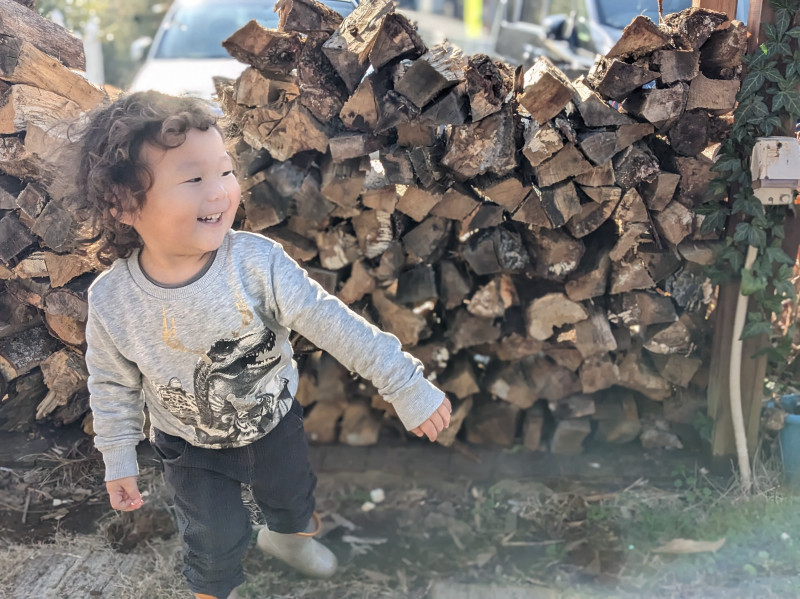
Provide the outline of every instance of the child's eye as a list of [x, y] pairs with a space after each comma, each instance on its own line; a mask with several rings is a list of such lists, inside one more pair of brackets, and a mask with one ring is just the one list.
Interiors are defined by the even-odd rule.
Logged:
[[189, 179], [184, 182], [190, 183], [196, 183], [201, 181], [203, 179], [200, 177], [197, 177]]
[[227, 170], [229, 171], [224, 171], [222, 174], [223, 177], [228, 176], [233, 174], [233, 170]]

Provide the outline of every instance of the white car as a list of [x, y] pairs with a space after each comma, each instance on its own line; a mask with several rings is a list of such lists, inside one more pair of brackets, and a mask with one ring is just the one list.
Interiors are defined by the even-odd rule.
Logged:
[[[132, 92], [152, 89], [174, 95], [189, 95], [210, 99], [214, 94], [213, 76], [220, 76], [232, 79], [238, 77], [247, 65], [233, 59], [221, 45], [222, 41], [253, 19], [268, 28], [277, 28], [279, 15], [273, 11], [275, 2], [268, 0], [175, 0], [162, 21], [155, 35], [142, 65], [128, 89]], [[355, 0], [322, 0], [324, 4], [346, 17], [358, 4]], [[137, 40], [139, 48], [144, 44]]]

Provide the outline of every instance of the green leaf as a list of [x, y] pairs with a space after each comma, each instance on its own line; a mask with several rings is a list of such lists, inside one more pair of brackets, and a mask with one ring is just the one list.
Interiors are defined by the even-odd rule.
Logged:
[[783, 308], [783, 299], [778, 296], [772, 296], [764, 299], [762, 303], [762, 307], [766, 310], [771, 313], [780, 313]]
[[737, 95], [737, 99], [740, 103], [747, 98], [759, 92], [763, 86], [765, 77], [762, 72], [750, 71], [743, 80], [739, 91]]
[[747, 240], [748, 244], [757, 248], [763, 247], [766, 243], [767, 238], [765, 230], [756, 226], [751, 226], [748, 232]]
[[743, 213], [755, 217], [761, 216], [763, 213], [763, 208], [760, 202], [756, 201], [755, 202], [748, 198], [739, 196], [733, 203], [732, 208], [732, 213]]
[[749, 269], [743, 269], [741, 272], [742, 276], [741, 281], [741, 290], [742, 295], [748, 296], [763, 290], [767, 289], [767, 283], [766, 279], [757, 276]]
[[777, 28], [774, 24], [768, 23], [763, 24], [765, 36], [766, 40], [772, 42], [777, 42], [779, 37], [778, 33]]
[[784, 8], [775, 11], [776, 27], [778, 36], [781, 37], [785, 34], [791, 24], [792, 19], [792, 15], [790, 11]]
[[764, 334], [769, 336], [772, 332], [772, 327], [770, 323], [762, 322], [760, 323], [753, 323], [745, 325], [740, 339], [744, 340], [748, 338]]
[[768, 259], [772, 262], [779, 264], [783, 264], [793, 266], [794, 262], [783, 250], [781, 247], [775, 246], [771, 246], [766, 249], [765, 253]]
[[796, 26], [786, 31], [786, 35], [787, 35], [795, 39], [796, 39], [800, 40], [800, 26]]
[[764, 72], [764, 77], [771, 82], [779, 84], [785, 80], [782, 74], [776, 69], [771, 69]]
[[734, 172], [742, 169], [742, 162], [737, 156], [723, 156], [716, 161], [712, 167], [712, 171], [723, 173], [724, 172]]
[[727, 217], [727, 210], [722, 209], [705, 216], [700, 227], [701, 234], [705, 235], [724, 229]]

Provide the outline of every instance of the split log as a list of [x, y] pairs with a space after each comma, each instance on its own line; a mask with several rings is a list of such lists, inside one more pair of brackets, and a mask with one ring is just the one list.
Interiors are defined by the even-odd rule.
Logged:
[[461, 188], [454, 186], [447, 190], [440, 201], [432, 208], [430, 214], [432, 215], [457, 221], [462, 221], [479, 206], [479, 202]]
[[21, 84], [11, 86], [0, 99], [0, 134], [12, 134], [25, 131], [29, 123], [37, 124], [41, 127], [47, 127], [59, 120], [64, 121], [75, 118], [80, 113], [80, 107], [72, 101], [53, 93], [30, 86]]
[[0, 338], [0, 374], [5, 381], [10, 381], [29, 372], [38, 366], [52, 354], [60, 349], [60, 343], [50, 335], [45, 326], [36, 326], [7, 337]]
[[533, 358], [533, 362], [529, 365], [527, 373], [528, 379], [531, 383], [535, 394], [543, 399], [550, 401], [558, 401], [571, 395], [581, 392], [581, 384], [577, 374], [568, 368], [557, 365], [545, 358]]
[[49, 415], [60, 406], [66, 406], [72, 397], [77, 393], [85, 390], [89, 375], [82, 355], [76, 351], [65, 348], [54, 353], [41, 363], [41, 368], [45, 383], [48, 388], [48, 393], [37, 407], [35, 419], [40, 420]]
[[479, 392], [480, 388], [475, 371], [469, 358], [465, 353], [461, 353], [451, 360], [447, 368], [437, 379], [437, 383], [440, 388], [446, 392], [452, 394], [459, 399], [464, 399]]
[[620, 374], [618, 365], [614, 363], [608, 354], [603, 354], [586, 358], [580, 367], [579, 372], [582, 392], [586, 394], [591, 394], [609, 388], [618, 383]]
[[263, 140], [262, 147], [268, 150], [271, 156], [277, 160], [286, 161], [299, 152], [314, 150], [324, 154], [327, 150], [329, 141], [329, 129], [317, 120], [310, 111], [298, 102], [294, 102], [288, 112]]
[[498, 226], [482, 234], [471, 237], [461, 250], [462, 256], [474, 272], [479, 275], [522, 271], [529, 263], [529, 257], [519, 235]]
[[601, 165], [607, 163], [617, 152], [617, 133], [610, 131], [589, 131], [579, 135], [579, 146], [583, 154], [596, 165]]
[[507, 402], [499, 401], [476, 403], [465, 420], [466, 440], [471, 443], [511, 447], [515, 439], [521, 416], [520, 408]]
[[671, 38], [663, 32], [649, 19], [643, 16], [637, 16], [629, 25], [624, 28], [621, 37], [606, 55], [609, 58], [638, 58], [654, 51], [668, 46]]
[[68, 345], [81, 346], [85, 343], [85, 325], [88, 315], [88, 289], [95, 277], [91, 274], [85, 274], [71, 281], [64, 287], [52, 289], [44, 297], [45, 320], [51, 333]]
[[734, 70], [742, 64], [742, 59], [747, 48], [747, 27], [741, 21], [732, 21], [726, 29], [714, 32], [700, 50], [702, 67], [705, 75], [713, 79], [723, 79], [734, 78], [726, 75], [733, 74]]
[[379, 118], [376, 127], [376, 132], [381, 134], [389, 132], [390, 129], [399, 127], [407, 123], [415, 121], [420, 115], [420, 109], [407, 98], [394, 90], [390, 90], [378, 99], [378, 106]]
[[380, 316], [382, 328], [396, 336], [404, 346], [415, 345], [429, 334], [428, 326], [424, 317], [418, 315], [413, 311], [400, 306], [391, 301], [383, 291], [377, 290], [372, 295], [372, 302]]
[[509, 107], [503, 109], [475, 123], [452, 127], [448, 134], [445, 153], [442, 158], [442, 164], [452, 170], [459, 179], [467, 179], [488, 172], [501, 176], [511, 172], [517, 166], [514, 137], [515, 131], [513, 116]]
[[696, 157], [675, 157], [675, 166], [680, 178], [676, 200], [690, 208], [702, 203], [715, 199], [713, 195], [708, 193], [708, 186], [718, 176], [712, 169], [714, 162], [707, 158], [703, 153]]
[[626, 293], [612, 298], [612, 322], [624, 324], [626, 326], [647, 326], [655, 324], [671, 323], [677, 320], [675, 306], [669, 297], [650, 293]]
[[632, 118], [615, 110], [595, 91], [587, 84], [582, 76], [573, 85], [575, 93], [572, 99], [586, 127], [608, 127], [635, 123]]
[[693, 213], [676, 200], [668, 204], [662, 211], [655, 214], [653, 218], [660, 235], [671, 244], [676, 245], [680, 244], [686, 237], [692, 233], [693, 227]]
[[583, 453], [583, 442], [591, 433], [591, 422], [589, 418], [582, 418], [580, 419], [565, 419], [558, 422], [550, 442], [550, 452], [557, 455], [577, 455]]
[[659, 331], [652, 334], [648, 330], [648, 336], [644, 344], [644, 348], [653, 353], [661, 354], [686, 353], [691, 349], [693, 341], [692, 329], [693, 327], [690, 320], [685, 313], [680, 318]]
[[363, 261], [358, 260], [354, 263], [351, 271], [351, 275], [339, 291], [337, 295], [343, 302], [349, 305], [355, 303], [365, 295], [373, 292], [376, 284], [374, 279], [364, 265]]
[[740, 85], [739, 80], [721, 80], [709, 79], [701, 73], [694, 78], [689, 86], [686, 107], [686, 111], [701, 108], [713, 111], [726, 112], [733, 110]]
[[434, 270], [432, 266], [428, 265], [419, 265], [402, 272], [398, 279], [397, 289], [395, 299], [397, 302], [408, 305], [411, 304], [420, 304], [429, 300], [436, 300], [438, 296]]
[[385, 85], [375, 73], [363, 79], [356, 89], [344, 103], [339, 115], [343, 124], [348, 128], [367, 132], [375, 130], [378, 124], [379, 116], [377, 98], [383, 96], [386, 92]]
[[311, 260], [318, 254], [317, 246], [314, 241], [292, 230], [286, 226], [279, 226], [268, 229], [265, 233], [269, 238], [279, 243], [290, 257], [302, 264]]
[[476, 180], [473, 188], [493, 202], [500, 205], [509, 212], [515, 211], [521, 204], [531, 190], [530, 186], [525, 185], [518, 176], [513, 175], [508, 177], [500, 179], [493, 176], [486, 177], [481, 180]]
[[86, 69], [84, 49], [82, 40], [64, 28], [38, 14], [32, 10], [12, 0], [0, 0], [0, 14], [5, 15], [0, 24], [0, 35], [6, 40], [15, 37], [21, 40], [26, 40], [41, 52], [57, 58], [67, 68], [82, 71]]
[[526, 109], [539, 124], [543, 124], [553, 118], [567, 106], [574, 92], [568, 77], [546, 57], [541, 57], [525, 72], [521, 91], [517, 99], [520, 105]]
[[456, 85], [465, 79], [465, 72], [467, 61], [460, 49], [446, 42], [433, 47], [430, 51], [413, 62], [411, 66], [395, 84], [395, 90], [409, 99], [420, 109], [424, 107], [440, 93]]
[[593, 199], [598, 198], [594, 201], [582, 204], [580, 212], [571, 218], [566, 227], [572, 235], [578, 238], [584, 237], [598, 228], [609, 218], [615, 209], [622, 195], [622, 190], [618, 187], [600, 187], [596, 188], [586, 187], [581, 189]]
[[579, 304], [568, 299], [563, 293], [551, 293], [530, 302], [526, 310], [526, 325], [528, 334], [535, 339], [545, 340], [553, 336], [553, 328], [568, 324], [574, 324], [588, 318], [586, 310]]
[[339, 403], [323, 402], [316, 402], [310, 410], [307, 415], [304, 415], [303, 422], [305, 432], [311, 442], [322, 444], [329, 444], [337, 441], [337, 432], [339, 420], [344, 412], [345, 405]]
[[540, 187], [549, 187], [566, 179], [572, 176], [586, 172], [592, 169], [592, 165], [588, 162], [582, 153], [572, 144], [568, 143], [553, 156], [533, 169], [536, 180]]
[[534, 122], [529, 125], [525, 131], [525, 143], [522, 149], [523, 153], [532, 167], [536, 167], [559, 151], [565, 145], [561, 136], [552, 125], [548, 122], [540, 126]]
[[635, 90], [655, 79], [660, 75], [656, 72], [651, 71], [637, 64], [631, 64], [615, 59], [599, 57], [594, 64], [587, 77], [587, 81], [605, 98], [618, 101], [624, 99]]
[[415, 184], [415, 180], [412, 165], [407, 153], [404, 149], [398, 146], [391, 146], [380, 150], [379, 159], [385, 172], [388, 183], [407, 185]]
[[694, 376], [703, 364], [702, 359], [675, 354], [670, 354], [664, 362], [662, 366], [658, 367], [660, 374], [668, 381], [680, 387], [684, 388], [688, 387]]
[[466, 73], [466, 90], [469, 100], [469, 109], [473, 121], [478, 121], [493, 113], [497, 112], [508, 99], [513, 90], [514, 84], [514, 74], [510, 67], [504, 63], [497, 61], [492, 61], [490, 57], [484, 54], [475, 54], [469, 58]]
[[385, 140], [381, 137], [365, 133], [349, 133], [330, 138], [328, 142], [331, 155], [334, 161], [341, 161], [368, 155], [380, 149], [384, 144]]
[[306, 33], [318, 31], [323, 31], [331, 34], [336, 30], [344, 18], [336, 11], [319, 2], [312, 0], [279, 0], [275, 5], [275, 10], [279, 16], [278, 30], [283, 32], [294, 31], [301, 33]]
[[512, 220], [530, 225], [536, 230], [551, 228], [553, 227], [552, 223], [546, 213], [542, 204], [543, 195], [542, 190], [537, 187], [533, 187], [531, 191], [525, 199], [520, 207], [512, 214]]
[[690, 110], [699, 106], [686, 104], [691, 96], [691, 87], [680, 81], [671, 87], [660, 89], [642, 89], [627, 97], [622, 103], [623, 110], [658, 126], [677, 118], [681, 116], [685, 110]]
[[359, 244], [356, 237], [347, 233], [343, 227], [340, 226], [332, 229], [317, 233], [316, 242], [320, 263], [323, 268], [330, 270], [338, 270], [352, 263], [360, 257]]
[[586, 249], [582, 241], [560, 231], [551, 231], [543, 229], [533, 234], [526, 235], [526, 241], [534, 258], [536, 276], [552, 280], [563, 280], [577, 269], [584, 255]]
[[344, 411], [340, 425], [339, 441], [347, 445], [362, 447], [376, 444], [379, 437], [381, 422], [368, 404], [357, 402], [348, 404]]
[[449, 320], [446, 334], [455, 353], [461, 349], [495, 341], [500, 338], [500, 329], [494, 322], [494, 318], [486, 318], [470, 314], [466, 309], [458, 309]]
[[662, 171], [656, 177], [649, 181], [643, 181], [637, 188], [646, 204], [649, 210], [658, 212], [662, 210], [671, 202], [681, 178], [679, 174], [671, 173]]
[[471, 314], [488, 318], [496, 318], [503, 317], [510, 306], [518, 305], [519, 301], [516, 290], [512, 281], [508, 275], [501, 275], [483, 286], [478, 288], [467, 303], [467, 309]]
[[524, 410], [532, 407], [538, 398], [533, 394], [529, 383], [520, 364], [516, 363], [512, 363], [505, 366], [499, 371], [492, 373], [489, 378], [488, 387], [489, 392], [495, 397], [514, 405]]
[[616, 183], [624, 189], [629, 189], [643, 182], [650, 180], [658, 175], [660, 171], [660, 164], [651, 150], [641, 142], [637, 142], [614, 157], [613, 161]]
[[614, 351], [617, 349], [617, 344], [612, 332], [608, 319], [602, 311], [593, 311], [588, 318], [575, 324], [575, 346], [584, 359]]
[[653, 53], [652, 64], [659, 69], [662, 83], [666, 85], [670, 85], [676, 82], [681, 81], [690, 82], [699, 72], [700, 53], [692, 50], [660, 50]]
[[303, 48], [303, 40], [297, 32], [286, 32], [267, 29], [254, 19], [222, 42], [222, 46], [235, 58], [241, 62], [251, 65], [268, 78], [272, 76], [288, 76], [297, 66], [299, 58]]
[[320, 191], [326, 199], [345, 209], [356, 209], [357, 201], [364, 184], [365, 174], [360, 168], [360, 159], [353, 159], [337, 162], [331, 159], [323, 161], [322, 168], [322, 179]]
[[648, 136], [654, 132], [654, 125], [647, 123], [633, 123], [619, 126], [616, 131], [616, 152], [623, 150], [638, 141]]
[[670, 396], [672, 392], [670, 384], [651, 369], [643, 364], [635, 352], [628, 352], [619, 364], [619, 385], [638, 392], [655, 401], [662, 401]]
[[[465, 82], [462, 82], [454, 87], [430, 104], [421, 114], [420, 120], [425, 123], [429, 123], [436, 126], [461, 125], [468, 121], [469, 113], [469, 99]], [[502, 106], [497, 106], [498, 110]]]
[[669, 128], [668, 135], [670, 145], [677, 154], [684, 156], [695, 156], [703, 151], [709, 144], [709, 124], [711, 119], [706, 111], [694, 111], [685, 113]]
[[570, 300], [577, 302], [601, 296], [605, 294], [608, 287], [608, 281], [611, 268], [611, 260], [608, 252], [601, 252], [594, 255], [594, 260], [568, 280], [565, 285], [565, 291]]
[[446, 309], [452, 309], [462, 304], [472, 291], [472, 286], [467, 275], [463, 273], [456, 263], [450, 260], [443, 260], [438, 263], [439, 271], [439, 296]]
[[676, 45], [686, 49], [699, 50], [717, 28], [719, 26], [728, 20], [727, 16], [723, 13], [703, 8], [687, 8], [677, 13], [668, 14], [663, 17], [661, 28], [666, 32], [671, 35]]
[[403, 58], [412, 60], [426, 53], [426, 48], [414, 25], [403, 15], [398, 13], [391, 13], [384, 18], [369, 54], [369, 61], [376, 70], [395, 60]]
[[545, 419], [544, 408], [542, 404], [538, 403], [531, 408], [525, 411], [523, 426], [523, 444], [525, 448], [531, 451], [539, 451], [542, 447], [542, 437]]
[[410, 258], [416, 262], [435, 261], [441, 258], [445, 253], [447, 244], [450, 238], [451, 226], [450, 222], [440, 217], [430, 216], [402, 237], [402, 244]]
[[606, 443], [623, 444], [635, 440], [640, 434], [642, 427], [639, 417], [638, 407], [635, 399], [631, 393], [616, 389], [612, 394], [606, 395], [601, 401], [597, 402], [595, 413], [592, 417], [597, 424], [593, 439]]
[[31, 246], [36, 242], [36, 238], [32, 236], [26, 227], [22, 224], [14, 213], [7, 213], [0, 221], [0, 260], [7, 262], [11, 261], [24, 250]]
[[307, 35], [301, 51], [297, 59], [297, 72], [301, 94], [300, 101], [321, 123], [327, 123], [336, 116], [340, 114], [348, 97], [347, 89], [339, 77], [323, 51], [323, 44], [328, 40], [328, 34], [324, 32], [314, 32]]
[[573, 180], [575, 183], [585, 187], [596, 187], [611, 186], [615, 184], [615, 177], [612, 162], [607, 163], [595, 167], [591, 170], [576, 176]]
[[343, 20], [339, 27], [323, 45], [323, 50], [351, 93], [355, 90], [369, 66], [369, 54], [380, 34], [385, 17], [392, 11], [393, 3], [389, 0], [377, 0], [373, 2], [361, 3], [354, 11]]

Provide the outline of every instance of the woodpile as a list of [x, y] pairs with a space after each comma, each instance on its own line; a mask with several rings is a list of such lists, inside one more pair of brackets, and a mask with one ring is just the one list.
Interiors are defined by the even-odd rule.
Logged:
[[18, 2], [0, 0], [0, 193], [0, 398], [0, 431], [23, 429], [36, 419], [48, 419], [58, 424], [68, 424], [83, 418], [88, 410], [87, 373], [83, 356], [85, 349], [86, 292], [100, 267], [88, 248], [79, 245], [87, 220], [85, 211], [71, 199], [69, 172], [63, 168], [69, 123], [107, 98], [106, 92], [88, 83], [77, 71], [86, 69], [82, 41]]
[[[678, 447], [703, 403], [710, 344], [706, 310], [712, 289], [702, 273], [716, 239], [702, 236], [696, 206], [708, 200], [716, 147], [727, 134], [739, 84], [745, 41], [745, 26], [706, 9], [691, 9], [667, 17], [659, 27], [641, 16], [633, 21], [607, 56], [599, 57], [589, 74], [572, 82], [545, 58], [525, 72], [481, 54], [467, 57], [449, 43], [427, 48], [412, 25], [387, 0], [365, 3], [343, 21], [312, 0], [285, 0], [280, 6], [280, 29], [269, 31], [253, 21], [223, 43], [231, 54], [251, 65], [237, 81], [219, 82], [218, 93], [238, 142], [236, 148], [245, 169], [244, 227], [275, 239], [325, 287], [369, 320], [398, 336], [408, 351], [423, 361], [428, 375], [454, 399], [454, 423], [442, 442], [467, 441], [508, 446], [521, 438], [527, 448], [575, 454], [589, 437], [614, 444], [640, 440], [645, 447]], [[318, 442], [373, 443], [394, 414], [370, 385], [342, 369], [329, 355], [314, 351], [304, 361], [299, 398], [307, 404], [307, 431]]]
[[[279, 30], [267, 30], [253, 21], [223, 43], [232, 55], [250, 65], [236, 81], [217, 81], [220, 100], [234, 133], [244, 193], [240, 227], [275, 238], [322, 285], [371, 321], [396, 335], [454, 402], [453, 424], [441, 440], [509, 445], [520, 439], [527, 448], [574, 454], [589, 437], [609, 443], [640, 442], [647, 447], [677, 447], [703, 403], [710, 346], [706, 311], [711, 289], [702, 272], [716, 240], [702, 236], [695, 206], [707, 200], [715, 147], [727, 135], [744, 52], [744, 25], [703, 9], [688, 9], [657, 26], [640, 16], [627, 28], [618, 44], [586, 76], [572, 82], [544, 58], [526, 72], [483, 55], [466, 56], [449, 43], [427, 49], [414, 27], [388, 0], [364, 3], [344, 20], [313, 0], [281, 0]], [[7, 32], [0, 47], [14, 59], [1, 61], [0, 232], [0, 427], [9, 428], [39, 417], [67, 424], [86, 414], [83, 325], [86, 317], [86, 290], [99, 267], [75, 242], [83, 222], [81, 206], [68, 206], [54, 137], [64, 133], [50, 125], [88, 109], [104, 98], [102, 90], [68, 80], [73, 73], [31, 38]], [[370, 386], [298, 337], [301, 367], [299, 399], [307, 404], [306, 429], [314, 442], [375, 443], [385, 427], [401, 428], [391, 409]]]

